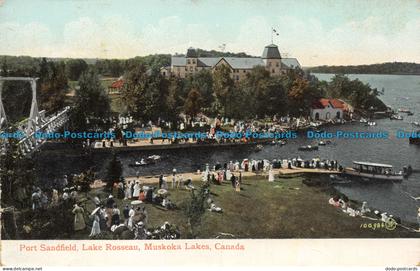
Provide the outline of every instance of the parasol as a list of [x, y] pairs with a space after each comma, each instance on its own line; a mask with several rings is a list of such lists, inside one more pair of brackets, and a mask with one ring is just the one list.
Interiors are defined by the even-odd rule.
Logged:
[[143, 203], [143, 201], [139, 200], [135, 200], [131, 202], [131, 205], [136, 206], [134, 205], [139, 205]]
[[161, 195], [165, 195], [169, 192], [165, 189], [159, 189], [157, 192], [157, 194]]
[[100, 208], [101, 207], [98, 207], [92, 211], [91, 215], [97, 214], [95, 213], [98, 212]]

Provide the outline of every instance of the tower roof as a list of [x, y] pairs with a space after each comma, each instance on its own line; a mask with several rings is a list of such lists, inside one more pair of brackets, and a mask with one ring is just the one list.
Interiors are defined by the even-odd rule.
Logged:
[[189, 58], [197, 58], [198, 56], [196, 49], [195, 49], [191, 47], [187, 50], [187, 52], [186, 57]]
[[274, 44], [269, 44], [271, 45], [267, 45], [264, 49], [262, 56], [263, 59], [281, 59], [281, 57], [280, 53], [278, 49], [278, 46]]

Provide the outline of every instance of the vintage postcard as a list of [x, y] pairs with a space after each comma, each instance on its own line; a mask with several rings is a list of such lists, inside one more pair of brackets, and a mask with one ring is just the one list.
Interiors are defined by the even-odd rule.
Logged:
[[420, 2], [413, 0], [306, 0], [302, 1], [282, 0], [172, 0], [0, 0], [0, 140], [1, 224], [0, 262], [3, 270], [40, 270], [52, 267], [110, 268], [114, 266], [135, 267], [265, 267], [315, 269], [362, 266], [382, 270], [419, 270], [420, 259]]

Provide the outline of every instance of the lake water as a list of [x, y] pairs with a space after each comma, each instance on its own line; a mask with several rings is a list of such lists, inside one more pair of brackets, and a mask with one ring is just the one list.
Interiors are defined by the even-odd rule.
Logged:
[[[357, 78], [365, 83], [369, 83], [371, 86], [380, 90], [384, 87], [385, 93], [380, 98], [389, 106], [394, 109], [403, 108], [408, 108], [415, 114], [412, 116], [407, 116], [403, 113], [404, 121], [398, 121], [386, 119], [378, 120], [376, 127], [364, 127], [359, 124], [346, 126], [343, 130], [362, 130], [377, 131], [384, 130], [389, 131], [391, 135], [395, 134], [397, 130], [414, 131], [415, 129], [410, 123], [414, 121], [420, 121], [420, 76], [398, 75], [370, 75], [359, 74], [355, 75], [349, 75], [350, 80]], [[358, 160], [392, 164], [396, 169], [400, 169], [404, 166], [410, 164], [415, 169], [420, 169], [420, 146], [409, 145], [407, 140], [399, 139], [392, 136], [387, 140], [352, 140], [351, 142], [341, 141], [338, 146], [326, 151], [325, 155], [330, 155], [348, 165], [354, 160]], [[416, 201], [410, 198], [406, 193], [408, 193], [416, 197], [420, 196], [420, 173], [410, 175], [409, 179], [400, 183], [386, 184], [364, 185], [353, 183], [349, 185], [337, 186], [337, 188], [351, 198], [359, 200], [367, 200], [370, 205], [383, 210], [387, 210], [390, 213], [398, 214], [404, 220], [415, 221], [417, 213], [417, 208], [420, 207], [420, 201]], [[320, 80], [330, 80], [333, 75], [329, 74], [315, 74]], [[323, 150], [320, 153], [323, 158]]]
[[[404, 121], [394, 121], [387, 119], [377, 120], [377, 127], [367, 127], [359, 123], [349, 124], [326, 128], [325, 131], [334, 131], [338, 129], [349, 131], [388, 131], [391, 135], [391, 139], [377, 140], [333, 140], [333, 144], [320, 147], [319, 151], [313, 152], [304, 152], [298, 151], [298, 146], [315, 143], [315, 141], [302, 137], [292, 140], [286, 146], [267, 145], [261, 152], [255, 152], [253, 147], [237, 147], [226, 149], [201, 149], [157, 151], [135, 151], [119, 154], [123, 167], [123, 176], [135, 176], [138, 170], [140, 175], [161, 174], [159, 173], [170, 174], [173, 168], [177, 168], [178, 172], [195, 171], [202, 168], [206, 163], [213, 164], [220, 162], [240, 160], [244, 158], [255, 159], [271, 159], [280, 158], [285, 159], [299, 156], [305, 159], [309, 159], [318, 156], [324, 159], [338, 160], [343, 166], [350, 166], [354, 160], [392, 164], [396, 170], [401, 170], [403, 166], [410, 165], [415, 169], [420, 169], [420, 146], [409, 145], [407, 139], [398, 139], [393, 136], [397, 130], [414, 131], [411, 121], [420, 121], [420, 76], [382, 75], [349, 75], [351, 79], [358, 78], [362, 81], [380, 90], [384, 87], [385, 93], [381, 98], [385, 103], [395, 109], [400, 108], [407, 108], [414, 112], [413, 116], [405, 117]], [[373, 184], [361, 184], [356, 182], [344, 185], [336, 185], [336, 188], [353, 199], [361, 201], [367, 201], [370, 206], [398, 216], [407, 221], [415, 222], [418, 208], [420, 203], [410, 198], [407, 193], [417, 197], [420, 196], [420, 173], [415, 173], [401, 183]], [[39, 174], [41, 178], [79, 172], [92, 165], [101, 177], [104, 173], [106, 164], [111, 154], [97, 153], [90, 159], [81, 159], [76, 155], [57, 155], [41, 152], [37, 160]], [[130, 163], [152, 154], [157, 154], [169, 157], [158, 164], [141, 168], [128, 167]], [[333, 76], [328, 74], [316, 74], [317, 77], [323, 80], [328, 80]]]

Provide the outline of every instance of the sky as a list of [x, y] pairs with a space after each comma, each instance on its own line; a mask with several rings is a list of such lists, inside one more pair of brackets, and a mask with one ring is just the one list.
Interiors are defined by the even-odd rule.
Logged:
[[127, 58], [162, 53], [166, 54], [185, 53], [188, 47], [220, 50], [220, 45], [225, 44], [225, 51], [236, 52], [243, 52], [260, 57], [265, 46], [271, 43], [271, 28], [276, 29], [278, 34], [274, 36], [273, 42], [278, 45], [283, 57], [296, 57], [303, 66], [330, 65], [355, 65], [399, 61], [420, 63], [420, 1], [396, 0], [304, 0], [297, 1], [275, 0], [151, 0], [147, 1], [139, 0], [0, 0], [0, 55], [27, 55], [32, 56], [86, 58]]

